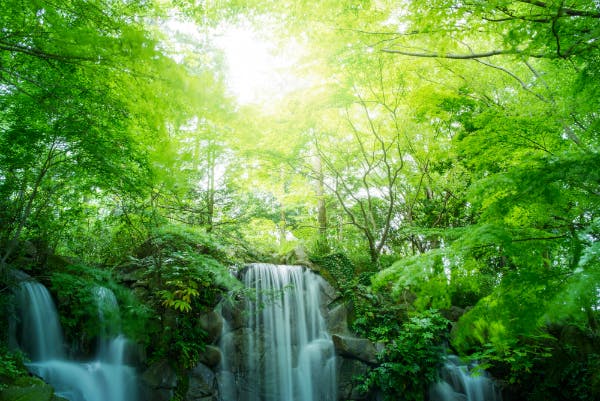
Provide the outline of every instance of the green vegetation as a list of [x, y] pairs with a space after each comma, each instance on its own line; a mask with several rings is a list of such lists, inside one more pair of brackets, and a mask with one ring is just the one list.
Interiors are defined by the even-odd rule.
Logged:
[[437, 380], [439, 368], [444, 355], [443, 344], [447, 334], [448, 321], [435, 310], [429, 310], [410, 317], [395, 333], [387, 332], [385, 337], [393, 339], [379, 356], [380, 365], [373, 369], [364, 380], [361, 388], [365, 391], [371, 388], [377, 388], [381, 390], [385, 401], [401, 399], [419, 401], [424, 401], [428, 386]]
[[[447, 333], [451, 350], [479, 360], [520, 400], [598, 399], [600, 395], [600, 214], [600, 31], [598, 2], [593, 0], [543, 1], [474, 0], [390, 1], [133, 1], [73, 0], [54, 2], [5, 0], [0, 15], [0, 318], [9, 317], [13, 270], [25, 270], [46, 284], [57, 298], [68, 339], [84, 354], [99, 333], [91, 293], [98, 285], [114, 290], [122, 309], [121, 330], [144, 346], [152, 358], [167, 358], [186, 368], [194, 365], [204, 345], [204, 333], [192, 323], [198, 315], [212, 308], [224, 291], [237, 288], [228, 273], [228, 266], [249, 261], [280, 261], [302, 248], [353, 307], [352, 328], [359, 334], [389, 345], [368, 383], [392, 400], [396, 388], [406, 388], [408, 398], [419, 400], [438, 360], [432, 353]], [[423, 358], [418, 371], [404, 365], [411, 351]], [[9, 353], [0, 347], [2, 369], [15, 373]], [[445, 325], [435, 310], [452, 321], [452, 332], [441, 330]], [[242, 36], [255, 39], [237, 48]], [[239, 63], [246, 74], [240, 85]]]

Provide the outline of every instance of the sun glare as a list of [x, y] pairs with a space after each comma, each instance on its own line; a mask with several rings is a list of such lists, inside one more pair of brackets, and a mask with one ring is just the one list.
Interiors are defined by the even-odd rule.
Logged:
[[267, 35], [261, 35], [248, 25], [230, 25], [222, 27], [214, 42], [224, 51], [227, 67], [227, 80], [229, 89], [237, 98], [239, 103], [243, 104], [252, 103], [259, 103], [279, 98], [295, 90], [308, 85], [310, 80], [297, 76], [293, 70], [297, 66], [302, 49], [296, 41], [288, 41], [284, 47], [279, 47], [275, 44], [262, 38]]

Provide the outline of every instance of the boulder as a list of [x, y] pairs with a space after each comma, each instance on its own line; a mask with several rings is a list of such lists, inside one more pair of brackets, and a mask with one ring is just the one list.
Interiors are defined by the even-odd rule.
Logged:
[[371, 364], [377, 364], [377, 357], [378, 349], [374, 343], [367, 339], [357, 338], [338, 334], [334, 334], [332, 337], [335, 349], [338, 355], [344, 356], [348, 358], [356, 359]]
[[320, 284], [320, 288], [321, 298], [322, 302], [326, 304], [328, 307], [340, 299], [341, 299], [341, 294], [326, 280], [321, 276]]
[[221, 334], [223, 326], [223, 319], [220, 314], [215, 311], [212, 311], [207, 313], [200, 316], [197, 321], [197, 325], [203, 330], [207, 333], [206, 343], [215, 343], [219, 338]]
[[215, 374], [209, 367], [203, 364], [198, 364], [192, 371], [189, 378], [189, 387], [185, 399], [187, 401], [212, 401], [217, 399], [217, 386]]
[[151, 365], [142, 375], [142, 380], [145, 385], [152, 389], [164, 389], [171, 390], [176, 388], [177, 382], [177, 375], [166, 359], [163, 359]]
[[0, 393], [0, 401], [67, 401], [63, 398], [55, 395], [53, 387], [39, 379], [31, 377], [24, 377], [18, 379], [16, 382], [4, 388]]
[[313, 264], [309, 259], [305, 249], [301, 246], [297, 246], [292, 250], [287, 253], [284, 257], [282, 261], [284, 264], [291, 265], [299, 265], [307, 267], [312, 269]]
[[327, 329], [330, 334], [347, 335], [349, 334], [348, 323], [348, 309], [345, 303], [340, 303], [332, 308], [326, 315], [326, 321]]
[[207, 345], [204, 352], [200, 356], [199, 361], [203, 364], [208, 366], [212, 368], [216, 367], [221, 361], [222, 357], [220, 349], [214, 346]]
[[369, 370], [369, 366], [365, 363], [356, 359], [352, 359], [341, 357], [338, 360], [337, 370], [338, 384], [338, 400], [368, 400], [372, 398], [370, 394], [361, 392], [357, 388], [360, 382], [359, 377], [367, 374]]
[[452, 322], [457, 322], [460, 317], [465, 314], [465, 309], [461, 308], [457, 306], [452, 306], [446, 309], [441, 309], [440, 312], [445, 318]]
[[227, 322], [230, 330], [236, 330], [242, 328], [246, 323], [243, 312], [244, 305], [244, 301], [241, 297], [236, 299], [225, 299], [221, 304], [221, 313], [223, 317]]

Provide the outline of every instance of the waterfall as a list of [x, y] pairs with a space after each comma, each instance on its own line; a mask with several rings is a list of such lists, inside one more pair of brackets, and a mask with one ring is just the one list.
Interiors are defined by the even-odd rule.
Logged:
[[[42, 284], [31, 281], [23, 281], [17, 291], [17, 311], [20, 321], [13, 324], [15, 337], [14, 342], [31, 358], [31, 362], [26, 364], [29, 370], [53, 386], [57, 395], [72, 401], [135, 401], [137, 397], [137, 380], [134, 369], [123, 364], [126, 340], [121, 336], [105, 340], [105, 346], [100, 346], [96, 359], [88, 362], [80, 362], [69, 360], [64, 355], [64, 341], [56, 309], [49, 292]], [[110, 298], [109, 290], [94, 291], [99, 306], [103, 301], [97, 295], [101, 293]], [[99, 314], [105, 313], [99, 307]]]
[[44, 286], [36, 282], [29, 281], [25, 281], [21, 283], [16, 295], [16, 300], [20, 321], [22, 334], [19, 338], [21, 348], [26, 351], [29, 357], [34, 361], [54, 359], [62, 359], [65, 357], [63, 336], [56, 308], [50, 294]]
[[441, 380], [433, 385], [430, 390], [430, 401], [501, 401], [501, 396], [493, 381], [488, 376], [484, 371], [478, 372], [472, 375], [468, 366], [461, 362], [457, 356], [451, 355], [446, 358], [446, 362], [441, 371]]
[[332, 341], [326, 330], [326, 325], [320, 309], [320, 293], [322, 278], [300, 266], [281, 266], [265, 264], [251, 264], [246, 271], [242, 280], [251, 293], [245, 300], [242, 327], [229, 330], [226, 324], [221, 343], [224, 359], [220, 376], [221, 401], [336, 401], [335, 355]]

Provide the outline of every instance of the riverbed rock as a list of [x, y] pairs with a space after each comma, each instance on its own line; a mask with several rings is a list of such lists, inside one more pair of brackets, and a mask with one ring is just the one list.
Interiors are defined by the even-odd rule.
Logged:
[[332, 338], [336, 352], [339, 355], [358, 360], [371, 364], [378, 364], [377, 356], [378, 350], [375, 344], [367, 339], [335, 334], [332, 337]]

